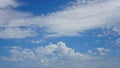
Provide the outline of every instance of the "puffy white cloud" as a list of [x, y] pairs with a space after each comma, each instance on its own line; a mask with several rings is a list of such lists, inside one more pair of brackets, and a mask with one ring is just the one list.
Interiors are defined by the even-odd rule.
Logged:
[[[38, 59], [39, 60], [43, 60], [44, 58], [47, 59], [49, 59], [45, 61], [49, 61], [48, 60], [52, 59], [65, 58], [63, 57], [70, 58], [74, 58], [72, 59], [76, 58], [85, 59], [89, 59], [89, 56], [87, 55], [81, 54], [83, 53], [75, 52], [74, 49], [67, 47], [65, 43], [61, 42], [56, 43], [58, 44], [50, 44], [44, 47], [42, 46], [37, 48], [31, 49], [24, 49], [20, 47], [13, 46], [11, 47], [7, 47], [10, 48], [10, 52], [12, 56], [11, 57], [10, 59], [13, 61], [23, 61], [27, 59], [26, 57], [25, 59], [25, 56], [29, 58], [30, 56], [34, 54], [34, 58]], [[20, 59], [22, 60], [19, 60]]]
[[[96, 56], [98, 57], [88, 55], [87, 53], [82, 53], [78, 52], [71, 48], [67, 47], [67, 45], [66, 44], [62, 42], [58, 42], [57, 44], [50, 44], [46, 46], [41, 46], [36, 48], [30, 49], [18, 47], [17, 46], [9, 47], [7, 47], [11, 49], [10, 50], [11, 56], [10, 57], [6, 57], [6, 59], [4, 56], [4, 60], [8, 60], [5, 62], [9, 61], [10, 63], [14, 63], [14, 61], [17, 65], [17, 67], [24, 68], [28, 68], [26, 67], [33, 68], [69, 68], [67, 67], [72, 68], [99, 68], [103, 67], [112, 68], [119, 68], [119, 63], [118, 58], [103, 59], [105, 58], [103, 57]], [[14, 64], [11, 65], [14, 66]], [[99, 50], [101, 50], [100, 48]]]

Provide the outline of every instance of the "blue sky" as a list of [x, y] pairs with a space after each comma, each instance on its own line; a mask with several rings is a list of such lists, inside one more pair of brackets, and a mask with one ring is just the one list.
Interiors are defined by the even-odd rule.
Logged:
[[118, 68], [120, 67], [119, 62], [120, 64], [120, 25], [120, 1], [118, 0], [64, 0], [0, 0], [0, 54], [0, 68], [33, 68]]

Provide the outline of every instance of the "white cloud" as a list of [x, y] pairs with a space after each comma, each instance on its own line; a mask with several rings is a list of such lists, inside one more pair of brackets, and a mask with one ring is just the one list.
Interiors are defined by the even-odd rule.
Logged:
[[[35, 31], [32, 30], [29, 24], [26, 24], [26, 18], [30, 16], [31, 16], [31, 14], [17, 11], [13, 11], [11, 7], [17, 7], [18, 5], [15, 0], [0, 0], [0, 38], [7, 38], [5, 39], [10, 38], [22, 38], [31, 37], [36, 35]], [[27, 29], [23, 29], [19, 28], [21, 26], [27, 26], [28, 28]]]
[[98, 47], [97, 49], [100, 55], [104, 55], [109, 52], [110, 52], [110, 49], [106, 49], [102, 47]]
[[[13, 27], [26, 26], [30, 26], [30, 25], [27, 21], [27, 17], [28, 19], [31, 15], [31, 14], [17, 11], [12, 11], [14, 10], [5, 9], [7, 10], [0, 10], [0, 16], [1, 14], [0, 19], [0, 27]], [[27, 22], [27, 23], [26, 24], [26, 22]]]
[[79, 35], [78, 33], [82, 31], [91, 29], [97, 27], [102, 26], [100, 25], [108, 24], [112, 21], [113, 24], [114, 20], [113, 21], [114, 18], [119, 19], [115, 17], [118, 15], [119, 15], [117, 9], [117, 8], [119, 5], [115, 0], [115, 2], [111, 2], [99, 4], [91, 5], [83, 7], [78, 7], [80, 6], [76, 7], [76, 6], [72, 8], [67, 9], [69, 10], [60, 11], [62, 12], [57, 12], [53, 14], [48, 16], [47, 18], [46, 16], [46, 20], [45, 23], [48, 23], [48, 32], [56, 32], [56, 33], [65, 35], [72, 36]]
[[[57, 11], [53, 13], [48, 15], [38, 16], [32, 16], [32, 14], [16, 11], [11, 10], [13, 9], [9, 9], [5, 8], [4, 11], [2, 8], [0, 11], [1, 16], [0, 17], [0, 27], [10, 27], [8, 28], [16, 27], [16, 28], [21, 26], [28, 27], [32, 28], [32, 26], [36, 26], [34, 27], [39, 28], [43, 27], [44, 33], [45, 36], [48, 37], [66, 36], [77, 36], [81, 35], [79, 33], [84, 31], [87, 30], [93, 29], [97, 27], [100, 27], [105, 25], [109, 25], [110, 23], [114, 23], [119, 21], [120, 12], [119, 11], [120, 3], [119, 5], [119, 0], [106, 0], [106, 2], [102, 1], [104, 2], [98, 3], [97, 1], [97, 3], [93, 1], [92, 3], [82, 6], [81, 7], [80, 3], [76, 5], [76, 2], [73, 6], [67, 7], [65, 9], [61, 11]], [[1, 0], [7, 5], [4, 7], [8, 6], [10, 6], [6, 3], [10, 1], [11, 5], [15, 6], [11, 3], [12, 2], [18, 4], [13, 0], [4, 0], [6, 1]], [[17, 35], [14, 34], [14, 39], [16, 37], [17, 39]], [[13, 37], [9, 37], [7, 38], [11, 38]], [[34, 31], [34, 29], [31, 30]], [[1, 2], [0, 4], [2, 5]], [[113, 26], [112, 24], [111, 26]], [[29, 33], [31, 33], [30, 31]], [[8, 33], [7, 35], [9, 35]], [[26, 37], [28, 37], [27, 35]], [[22, 36], [22, 33], [21, 34]]]
[[94, 56], [99, 56], [97, 55], [101, 56], [105, 56], [110, 54], [109, 53], [112, 51], [109, 49], [101, 47], [97, 47], [96, 49], [92, 50], [88, 50], [88, 54]]
[[2, 8], [3, 10], [3, 8], [16, 7], [18, 4], [14, 1], [16, 0], [0, 0], [0, 8]]
[[[107, 68], [119, 68], [119, 61], [117, 60], [118, 58], [103, 59], [105, 58], [103, 57], [96, 56], [98, 57], [91, 56], [86, 53], [83, 53], [77, 52], [73, 49], [68, 47], [67, 46], [66, 44], [62, 42], [58, 42], [57, 44], [50, 44], [46, 46], [43, 47], [43, 46], [31, 49], [24, 48], [18, 47], [15, 46], [10, 48], [9, 46], [11, 55], [10, 57], [6, 57], [6, 59], [4, 56], [4, 60], [8, 60], [11, 63], [16, 63], [18, 68], [20, 67], [21, 68], [28, 68], [26, 67], [33, 68], [69, 68], [67, 67], [72, 68], [102, 68], [100, 67]], [[11, 65], [14, 66], [13, 64]]]
[[36, 35], [36, 33], [30, 29], [29, 28], [25, 29], [15, 28], [1, 28], [0, 33], [1, 31], [0, 36], [0, 38], [23, 38], [30, 37]]
[[120, 38], [116, 40], [115, 43], [118, 45], [120, 45]]
[[42, 40], [32, 40], [31, 42], [35, 44], [38, 44], [42, 42]]
[[[39, 27], [45, 27], [46, 30], [45, 31], [49, 33], [52, 33], [47, 35], [48, 37], [55, 36], [55, 37], [58, 36], [78, 36], [80, 31], [81, 32], [87, 30], [88, 30], [98, 27], [105, 25], [109, 25], [110, 23], [114, 23], [118, 21], [119, 20], [119, 16], [120, 14], [118, 8], [120, 5], [118, 0], [113, 0], [115, 1], [109, 1], [101, 3], [87, 5], [82, 7], [81, 5], [80, 5], [69, 7], [66, 9], [62, 11], [58, 11], [54, 13], [50, 14], [46, 16], [39, 16], [34, 18], [34, 16], [31, 22], [37, 22], [35, 23], [41, 26]], [[51, 35], [52, 34], [54, 35]]]
[[[10, 50], [11, 55], [12, 55], [10, 59], [13, 61], [24, 61], [28, 58], [25, 58], [23, 57], [28, 57], [29, 58], [31, 55], [31, 54], [29, 54], [29, 51], [31, 53], [31, 51], [34, 55], [34, 58], [38, 59], [40, 61], [44, 59], [46, 59], [46, 61], [48, 61], [52, 59], [62, 58], [66, 57], [67, 58], [74, 58], [72, 59], [76, 58], [85, 59], [89, 59], [89, 56], [87, 55], [81, 54], [83, 53], [75, 52], [74, 49], [72, 49], [66, 46], [66, 44], [62, 42], [58, 42], [57, 44], [51, 44], [44, 47], [41, 46], [41, 47], [36, 48], [32, 50], [33, 49], [23, 49], [20, 47], [12, 46], [11, 48], [9, 47], [7, 47], [11, 49]], [[28, 52], [28, 54], [26, 54], [27, 52]], [[15, 60], [12, 60], [13, 59]], [[20, 59], [22, 60], [19, 60]]]

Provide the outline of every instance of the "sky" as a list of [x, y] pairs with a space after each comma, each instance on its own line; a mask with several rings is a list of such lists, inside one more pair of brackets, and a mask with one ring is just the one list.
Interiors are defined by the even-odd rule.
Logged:
[[120, 68], [120, 1], [118, 0], [0, 0], [0, 68]]

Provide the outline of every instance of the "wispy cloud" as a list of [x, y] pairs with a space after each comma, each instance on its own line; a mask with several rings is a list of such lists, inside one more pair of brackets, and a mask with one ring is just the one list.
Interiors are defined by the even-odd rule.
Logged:
[[15, 0], [0, 0], [0, 8], [4, 9], [5, 8], [15, 7], [18, 6], [18, 5]]
[[[81, 5], [79, 0], [74, 4], [72, 5], [74, 6], [66, 7], [66, 9], [59, 11], [57, 11], [51, 14], [40, 16], [32, 16], [32, 14], [17, 11], [9, 10], [7, 8], [7, 12], [6, 10], [0, 10], [0, 14], [2, 14], [2, 16], [0, 16], [0, 26], [3, 27], [15, 27], [17, 28], [21, 26], [33, 28], [31, 27], [35, 26], [36, 28], [40, 28], [42, 27], [44, 29], [41, 29], [46, 37], [50, 37], [65, 36], [77, 36], [81, 35], [79, 33], [84, 31], [87, 30], [93, 29], [97, 27], [102, 27], [100, 26], [108, 25], [112, 23], [112, 24], [118, 22], [119, 22], [119, 15], [120, 17], [119, 6], [120, 8], [119, 0], [109, 0], [105, 2], [104, 1], [95, 3], [97, 2], [92, 1], [92, 3], [82, 6]], [[14, 37], [15, 39], [15, 35], [17, 38], [17, 34], [15, 34]], [[14, 0], [9, 0], [12, 1], [14, 2]], [[11, 38], [13, 37], [9, 37], [7, 38]], [[35, 31], [34, 29], [31, 30]], [[23, 34], [22, 32], [21, 35]], [[30, 31], [29, 33], [31, 33]], [[26, 37], [28, 37], [27, 35]]]
[[[35, 31], [34, 31], [30, 28], [25, 29], [21, 29], [20, 26], [24, 26], [26, 20], [24, 19], [26, 18], [32, 14], [16, 11], [12, 10], [13, 7], [17, 7], [19, 4], [15, 1], [17, 0], [0, 0], [0, 38], [23, 38], [30, 37], [35, 35]], [[29, 24], [26, 25], [29, 26]]]
[[44, 40], [32, 40], [31, 42], [35, 44], [38, 44], [42, 42]]
[[36, 33], [32, 30], [28, 28], [27, 29], [13, 28], [1, 28], [0, 33], [1, 31], [0, 36], [0, 38], [6, 38], [4, 39], [11, 38], [23, 38], [30, 37], [36, 35]]
[[104, 55], [109, 52], [110, 52], [110, 49], [106, 49], [102, 47], [98, 47], [97, 49], [100, 55]]
[[42, 18], [40, 17], [38, 21], [39, 25], [41, 22], [45, 24], [45, 26], [47, 29], [46, 31], [49, 33], [53, 33], [54, 35], [54, 33], [58, 34], [65, 36], [75, 36], [79, 35], [79, 31], [80, 32], [91, 29], [105, 25], [109, 25], [110, 23], [114, 23], [119, 20], [119, 14], [120, 14], [118, 10], [119, 5], [120, 6], [118, 1], [108, 1], [108, 2], [96, 4], [91, 5], [87, 5], [82, 7], [78, 5], [79, 6], [73, 6], [71, 9], [69, 6], [69, 8], [62, 11], [59, 11], [54, 13], [47, 16], [42, 17]]

